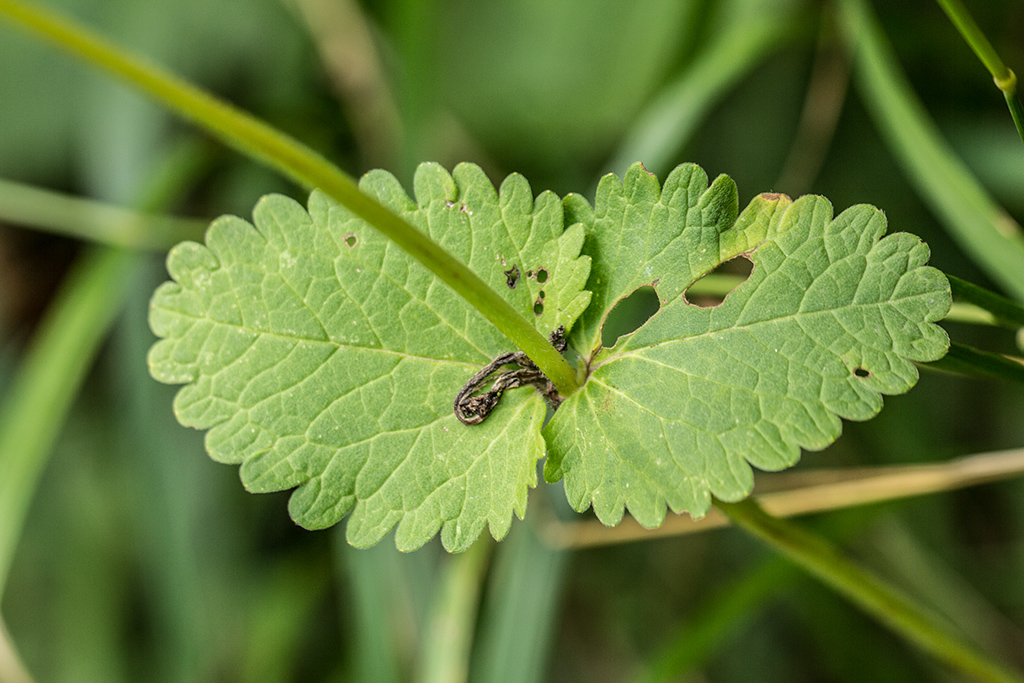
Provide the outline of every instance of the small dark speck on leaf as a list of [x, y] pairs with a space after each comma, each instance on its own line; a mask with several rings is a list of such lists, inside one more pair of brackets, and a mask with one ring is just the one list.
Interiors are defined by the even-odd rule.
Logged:
[[512, 267], [504, 272], [506, 279], [506, 283], [509, 289], [515, 289], [520, 279], [520, 272], [517, 265], [514, 263]]
[[358, 236], [354, 233], [349, 233], [344, 237], [344, 241], [347, 247], [351, 248], [355, 247], [358, 242]]
[[871, 376], [870, 371], [862, 367], [856, 367], [854, 371], [855, 376], [862, 378], [866, 378]]

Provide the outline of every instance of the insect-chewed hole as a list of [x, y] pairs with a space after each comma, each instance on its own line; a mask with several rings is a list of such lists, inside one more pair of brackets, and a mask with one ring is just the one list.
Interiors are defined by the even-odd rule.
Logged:
[[521, 277], [519, 269], [517, 265], [513, 264], [511, 268], [502, 272], [506, 277], [506, 284], [509, 289], [515, 289]]
[[609, 348], [613, 346], [621, 336], [630, 334], [639, 328], [658, 312], [660, 308], [660, 301], [654, 288], [650, 286], [645, 286], [637, 289], [633, 293], [619, 301], [608, 314], [602, 328], [602, 346]]
[[535, 276], [536, 280], [539, 284], [543, 284], [547, 281], [548, 277], [548, 272], [545, 268], [537, 269]]
[[743, 254], [723, 263], [690, 285], [684, 294], [688, 303], [703, 308], [713, 308], [721, 304], [727, 296], [749, 278], [753, 268], [753, 262]]
[[533, 307], [533, 311], [536, 316], [542, 315], [544, 311], [544, 305], [541, 299], [538, 298]]
[[861, 378], [866, 378], [871, 376], [871, 372], [865, 368], [857, 366], [853, 371], [855, 376]]
[[343, 238], [345, 243], [348, 248], [354, 248], [358, 242], [358, 236], [354, 233], [349, 233]]

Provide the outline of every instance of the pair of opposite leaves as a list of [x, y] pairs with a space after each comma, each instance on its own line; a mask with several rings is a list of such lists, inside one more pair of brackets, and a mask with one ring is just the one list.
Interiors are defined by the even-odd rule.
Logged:
[[[758, 196], [738, 217], [735, 183], [722, 175], [709, 186], [704, 170], [689, 163], [674, 169], [663, 186], [637, 163], [621, 181], [611, 174], [601, 180], [593, 207], [578, 195], [533, 194], [525, 178], [511, 174], [497, 191], [478, 166], [462, 164], [450, 175], [438, 165], [424, 163], [414, 176], [415, 203], [391, 174], [377, 170], [362, 177], [360, 188], [419, 228], [476, 272], [546, 335], [562, 325], [587, 377], [583, 387], [564, 401], [545, 426], [547, 407], [541, 393], [529, 388], [510, 390], [485, 423], [463, 426], [451, 410], [454, 395], [477, 370], [510, 347], [508, 340], [449, 288], [364, 222], [318, 191], [310, 195], [308, 211], [284, 196], [265, 196], [254, 209], [254, 225], [231, 215], [212, 222], [203, 245], [182, 242], [167, 257], [171, 278], [153, 296], [149, 324], [161, 339], [150, 351], [151, 373], [162, 382], [184, 384], [173, 405], [181, 424], [207, 430], [206, 447], [216, 461], [241, 464], [242, 482], [252, 492], [297, 488], [288, 505], [293, 518], [308, 529], [331, 526], [351, 511], [347, 539], [356, 546], [372, 546], [397, 524], [396, 546], [415, 549], [441, 531], [442, 543], [453, 552], [469, 547], [487, 523], [496, 539], [508, 532], [513, 511], [522, 517], [538, 461], [546, 453], [545, 480], [563, 480], [570, 503], [580, 512], [591, 506], [604, 524], [618, 524], [626, 508], [645, 527], [659, 526], [667, 510], [705, 515], [712, 495], [732, 502], [750, 494], [753, 465], [767, 471], [792, 466], [803, 449], [820, 450], [840, 436], [840, 418], [866, 420], [881, 410], [881, 394], [905, 393], [918, 379], [913, 361], [935, 361], [947, 351], [948, 338], [935, 323], [950, 309], [950, 289], [942, 273], [925, 265], [930, 251], [917, 237], [901, 232], [884, 237], [886, 218], [873, 206], [854, 206], [836, 217], [823, 197]], [[602, 324], [614, 304], [646, 284], [654, 286], [662, 307], [646, 324], [608, 349], [601, 347]], [[755, 263], [751, 276], [716, 308], [693, 307], [683, 294], [701, 276], [742, 253]]]

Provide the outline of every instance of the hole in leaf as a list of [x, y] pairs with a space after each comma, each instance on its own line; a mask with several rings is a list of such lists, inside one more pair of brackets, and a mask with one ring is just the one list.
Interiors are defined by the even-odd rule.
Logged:
[[536, 271], [536, 279], [538, 283], [543, 284], [547, 281], [548, 277], [548, 273], [546, 269], [541, 268]]
[[506, 276], [506, 284], [509, 289], [515, 289], [520, 279], [520, 272], [517, 265], [513, 264], [512, 268], [504, 271], [504, 275]]
[[542, 301], [546, 296], [546, 294], [544, 290], [540, 290], [538, 297], [538, 301]]
[[660, 301], [654, 288], [650, 286], [643, 286], [619, 301], [608, 314], [602, 328], [602, 346], [609, 348], [613, 346], [621, 336], [629, 335], [647, 322], [660, 308]]
[[354, 233], [349, 233], [344, 237], [344, 241], [347, 247], [351, 248], [355, 247], [358, 242], [358, 236]]
[[544, 310], [544, 306], [541, 300], [538, 298], [533, 307], [533, 311], [536, 316], [542, 315]]
[[727, 296], [749, 278], [753, 268], [753, 262], [743, 254], [723, 263], [690, 285], [684, 294], [687, 302], [700, 308], [711, 308], [719, 306]]
[[862, 367], [858, 367], [854, 369], [854, 375], [861, 378], [866, 378], [871, 376], [870, 371]]

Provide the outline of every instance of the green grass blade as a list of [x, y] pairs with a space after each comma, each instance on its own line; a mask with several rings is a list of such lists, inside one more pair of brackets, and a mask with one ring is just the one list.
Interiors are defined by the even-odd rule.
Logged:
[[769, 18], [758, 14], [745, 23], [731, 23], [729, 28], [717, 35], [715, 41], [701, 52], [677, 80], [667, 86], [643, 111], [609, 164], [609, 170], [622, 176], [631, 164], [639, 160], [655, 175], [663, 176], [670, 170], [679, 151], [692, 136], [712, 107], [755, 66], [793, 34], [793, 23], [782, 18]]
[[948, 353], [944, 358], [932, 363], [924, 364], [924, 367], [960, 374], [990, 379], [1009, 381], [1024, 384], [1024, 360], [1016, 359], [996, 353], [982, 351], [962, 344], [952, 343]]
[[394, 598], [380, 580], [390, 574], [379, 572], [379, 565], [384, 553], [396, 553], [393, 549], [383, 544], [367, 549], [353, 550], [342, 538], [338, 550], [347, 554], [349, 578], [352, 588], [353, 608], [355, 613], [353, 667], [357, 673], [356, 680], [371, 680], [383, 683], [399, 683], [402, 679], [402, 661], [399, 644], [401, 629], [394, 629], [394, 609], [389, 607]]
[[497, 549], [472, 664], [470, 680], [476, 683], [539, 683], [545, 679], [546, 666], [554, 645], [553, 632], [557, 622], [561, 606], [560, 594], [565, 576], [570, 554], [544, 544], [530, 525], [519, 524], [513, 527], [509, 536]]
[[1000, 326], [1000, 321], [989, 312], [972, 304], [956, 302], [954, 302], [948, 314], [943, 320], [948, 321], [991, 326]]
[[704, 662], [713, 658], [731, 636], [738, 635], [749, 621], [755, 619], [771, 598], [786, 589], [799, 572], [779, 557], [772, 557], [710, 596], [687, 620], [686, 626], [672, 636], [640, 675], [634, 679], [635, 683], [670, 683], [683, 680]]
[[928, 612], [891, 586], [844, 558], [832, 544], [787, 521], [773, 517], [764, 512], [755, 501], [749, 499], [738, 503], [724, 503], [716, 500], [716, 505], [736, 524], [845, 597], [916, 646], [941, 662], [980, 681], [996, 683], [1022, 683], [1024, 677], [992, 659], [943, 627], [935, 615]]
[[435, 590], [434, 601], [422, 643], [422, 654], [419, 669], [415, 678], [418, 683], [463, 683], [468, 680], [469, 659], [484, 576], [488, 567], [488, 561], [494, 542], [485, 536], [463, 553], [445, 557], [439, 582]]
[[1013, 71], [1005, 65], [961, 0], [936, 0], [940, 5], [964, 39], [991, 74], [996, 85], [1003, 93], [1020, 138], [1024, 143], [1024, 114], [1017, 91], [1017, 78]]
[[1016, 77], [1014, 73], [1012, 89], [1006, 89], [1003, 93], [1013, 121], [1020, 137], [1024, 143], [1024, 106], [1022, 103], [1016, 87]]
[[949, 148], [909, 86], [894, 57], [891, 48], [864, 0], [841, 0], [843, 24], [855, 51], [854, 57], [857, 83], [876, 124], [910, 179], [955, 240], [995, 281], [1015, 298], [1024, 301], [1024, 240], [1020, 227], [990, 196]]
[[1013, 328], [1024, 327], [1024, 307], [1000, 295], [974, 284], [953, 276], [947, 275], [954, 298], [973, 305], [990, 313], [1000, 322], [1006, 326]]
[[165, 250], [183, 240], [201, 240], [209, 221], [138, 213], [112, 204], [72, 196], [6, 180], [0, 179], [0, 220], [62, 235], [122, 248]]
[[308, 631], [318, 608], [328, 599], [329, 575], [323, 566], [300, 554], [294, 554], [263, 570], [265, 574], [253, 587], [246, 618], [247, 622], [245, 652], [237, 680], [243, 683], [285, 683], [294, 679], [296, 662], [309, 635]]
[[408, 680], [412, 663], [417, 651], [429, 598], [436, 586], [436, 548], [426, 548], [414, 553], [400, 553], [394, 547], [384, 543], [365, 549], [354, 548], [346, 542], [344, 526], [338, 525], [333, 532], [338, 580], [345, 582], [350, 604], [341, 617], [350, 642], [353, 680], [395, 683]]
[[[94, 247], [85, 251], [68, 275], [58, 295], [51, 304], [6, 393], [0, 397], [0, 597], [3, 593], [28, 508], [55, 441], [97, 351], [131, 287], [125, 285], [138, 281], [131, 276], [138, 268], [138, 259], [126, 250]], [[152, 211], [170, 205], [192, 179], [200, 159], [191, 145], [185, 144], [170, 152], [147, 179], [140, 194], [139, 206]]]
[[354, 180], [315, 151], [258, 119], [138, 56], [118, 48], [82, 26], [22, 0], [0, 0], [0, 13], [16, 26], [58, 46], [80, 59], [138, 88], [175, 113], [201, 126], [220, 140], [247, 155], [268, 165], [304, 186], [320, 189], [375, 227], [462, 296], [537, 364], [565, 397], [571, 394], [580, 386], [575, 371], [542, 334], [478, 276], [422, 232], [359, 190]]
[[100, 344], [120, 307], [124, 290], [123, 283], [136, 265], [131, 253], [119, 250], [99, 248], [87, 252], [69, 275], [58, 298], [54, 303], [0, 407], [0, 595], [3, 590], [31, 499], [53, 443], [62, 425], [67, 411]]
[[959, 0], [936, 0], [962, 36], [995, 79], [1007, 80], [1012, 73], [1002, 61], [989, 41], [968, 11], [965, 5]]

